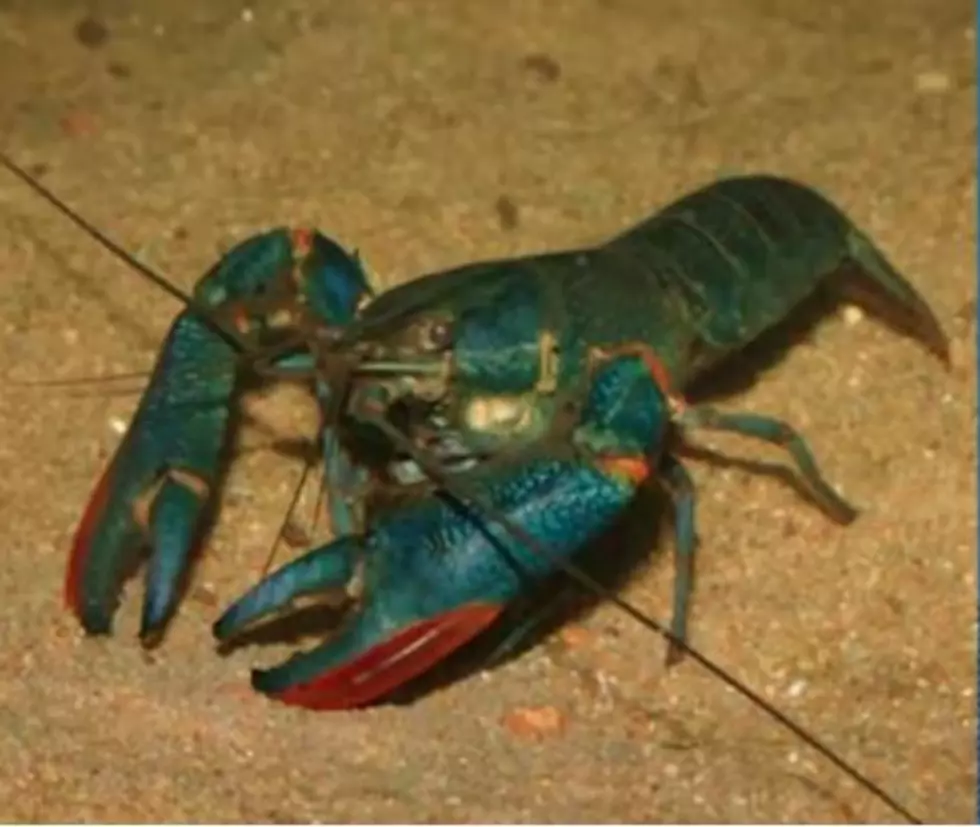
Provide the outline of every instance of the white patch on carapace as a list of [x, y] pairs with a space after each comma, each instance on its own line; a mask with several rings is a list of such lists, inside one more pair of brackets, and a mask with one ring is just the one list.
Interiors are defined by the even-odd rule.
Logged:
[[464, 412], [464, 419], [469, 429], [478, 432], [522, 431], [531, 425], [531, 412], [526, 401], [522, 397], [488, 396], [478, 397], [469, 402]]

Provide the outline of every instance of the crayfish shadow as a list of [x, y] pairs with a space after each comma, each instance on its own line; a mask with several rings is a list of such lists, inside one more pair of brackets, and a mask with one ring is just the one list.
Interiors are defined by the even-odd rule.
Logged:
[[[482, 672], [491, 672], [518, 659], [553, 636], [560, 628], [570, 623], [583, 620], [603, 602], [604, 598], [585, 588], [562, 571], [545, 579], [508, 607], [495, 624], [427, 672], [400, 687], [381, 700], [386, 705], [402, 706], [417, 702], [427, 695]], [[650, 550], [659, 547], [665, 498], [658, 489], [642, 489], [617, 523], [606, 533], [582, 549], [575, 559], [576, 565], [606, 589], [617, 592], [634, 576], [648, 565], [656, 565]], [[532, 621], [529, 632], [520, 635], [517, 644], [506, 645], [509, 639], [527, 621]], [[535, 618], [543, 607], [545, 618]]]

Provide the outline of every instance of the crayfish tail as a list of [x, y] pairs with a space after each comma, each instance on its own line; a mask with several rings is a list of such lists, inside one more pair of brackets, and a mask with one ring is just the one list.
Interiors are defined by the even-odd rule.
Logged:
[[842, 269], [841, 289], [844, 294], [900, 334], [916, 340], [943, 362], [946, 368], [950, 367], [949, 340], [934, 312], [912, 284], [905, 279], [866, 236], [852, 230], [846, 239], [851, 266]]

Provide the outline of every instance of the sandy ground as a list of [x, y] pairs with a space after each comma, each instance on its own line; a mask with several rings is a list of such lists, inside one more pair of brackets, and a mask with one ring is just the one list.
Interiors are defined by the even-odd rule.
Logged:
[[[89, 218], [188, 286], [229, 242], [271, 224], [313, 222], [362, 252], [387, 283], [473, 258], [595, 241], [722, 172], [766, 170], [808, 180], [840, 202], [933, 302], [954, 343], [952, 372], [869, 318], [852, 324], [836, 313], [730, 405], [784, 416], [808, 434], [826, 472], [865, 512], [850, 529], [833, 526], [776, 479], [697, 464], [702, 548], [691, 640], [814, 731], [926, 820], [973, 821], [975, 802], [975, 197], [974, 30], [971, 4], [911, 0], [825, 4], [792, 0], [572, 0], [568, 2], [272, 2], [107, 0], [90, 7], [66, 1], [0, 0], [0, 143]], [[231, 475], [221, 519], [167, 641], [151, 654], [135, 645], [139, 583], [130, 588], [112, 640], [84, 641], [59, 599], [71, 531], [137, 397], [105, 388], [40, 389], [7, 385], [0, 399], [0, 508], [4, 533], [0, 715], [0, 818], [33, 821], [890, 821], [895, 816], [818, 756], [691, 662], [665, 673], [662, 643], [607, 605], [587, 617], [574, 646], [557, 637], [490, 675], [476, 675], [409, 706], [319, 716], [269, 703], [247, 690], [248, 669], [280, 660], [288, 649], [253, 646], [220, 658], [208, 631], [221, 606], [255, 580], [299, 469], [254, 428]], [[127, 271], [12, 178], [0, 175], [0, 325], [4, 373], [20, 381], [147, 369], [177, 305]], [[668, 615], [672, 569], [666, 536], [623, 594], [660, 617]], [[249, 403], [277, 433], [309, 432], [309, 408], [285, 392]], [[519, 706], [555, 706], [565, 729], [528, 740], [501, 723]], [[742, 455], [758, 455], [756, 447], [725, 442]]]

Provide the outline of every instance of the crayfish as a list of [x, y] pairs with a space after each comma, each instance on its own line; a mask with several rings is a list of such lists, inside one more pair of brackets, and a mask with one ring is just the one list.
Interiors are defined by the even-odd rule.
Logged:
[[[694, 485], [675, 449], [688, 433], [704, 429], [734, 432], [784, 448], [815, 504], [841, 525], [858, 514], [823, 477], [805, 439], [787, 423], [764, 416], [689, 404], [684, 394], [693, 381], [783, 319], [821, 286], [837, 287], [948, 361], [948, 341], [926, 302], [840, 210], [807, 186], [772, 176], [723, 179], [684, 197], [618, 237], [593, 247], [465, 265], [377, 294], [358, 258], [318, 232], [278, 230], [242, 242], [201, 279], [173, 325], [131, 425], [97, 486], [76, 533], [66, 580], [66, 600], [89, 634], [109, 633], [124, 565], [141, 544], [151, 547], [140, 636], [156, 637], [174, 610], [202, 512], [214, 488], [241, 367], [312, 380], [323, 412], [322, 444], [335, 540], [284, 565], [233, 603], [213, 626], [222, 642], [302, 596], [339, 589], [357, 603], [339, 635], [273, 669], [253, 672], [253, 687], [285, 702], [315, 709], [344, 709], [374, 702], [426, 671], [489, 628], [532, 583], [560, 571], [612, 600], [670, 640], [669, 660], [686, 651], [737, 688], [907, 816], [907, 812], [823, 745], [688, 645], [686, 621], [696, 548]], [[668, 630], [595, 584], [575, 563], [581, 548], [616, 522], [642, 486], [664, 487], [674, 507], [676, 569], [672, 619]], [[79, 223], [85, 223], [5, 158], [3, 164]], [[376, 493], [394, 487], [411, 493], [387, 507], [371, 508]]]

